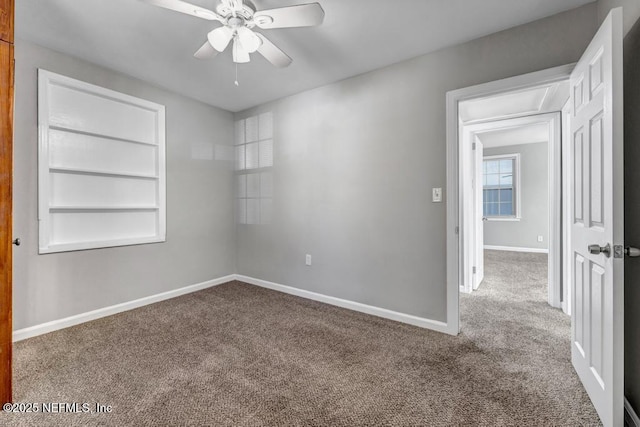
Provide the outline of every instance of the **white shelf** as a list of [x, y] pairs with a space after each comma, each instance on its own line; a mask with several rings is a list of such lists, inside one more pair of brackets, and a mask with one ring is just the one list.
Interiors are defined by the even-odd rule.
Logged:
[[157, 210], [160, 208], [157, 206], [115, 206], [110, 206], [49, 206], [49, 211], [150, 211]]
[[71, 128], [65, 126], [57, 125], [50, 125], [48, 129], [55, 130], [94, 137], [118, 141], [122, 141], [130, 143], [146, 145], [157, 147], [159, 144], [149, 142], [136, 140], [117, 137], [103, 134], [90, 132]]
[[157, 175], [145, 174], [128, 173], [122, 172], [104, 171], [87, 169], [60, 167], [50, 166], [49, 171], [55, 173], [62, 173], [75, 174], [92, 175], [109, 176], [129, 178], [146, 179], [152, 179], [156, 180], [160, 178]]

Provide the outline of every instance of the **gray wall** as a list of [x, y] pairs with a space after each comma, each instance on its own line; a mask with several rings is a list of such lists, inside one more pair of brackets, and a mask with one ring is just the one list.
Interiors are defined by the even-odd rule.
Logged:
[[[602, 21], [612, 7], [623, 6], [625, 29], [624, 53], [625, 57], [624, 75], [625, 85], [624, 93], [625, 99], [625, 187], [625, 245], [640, 247], [640, 191], [635, 183], [640, 182], [640, 101], [640, 0], [600, 0], [598, 4], [599, 20]], [[640, 313], [638, 309], [640, 305], [640, 260], [625, 258], [625, 396], [640, 415], [640, 333]]]
[[[238, 226], [238, 272], [249, 276], [436, 320], [446, 321], [446, 278], [445, 203], [431, 203], [431, 187], [445, 187], [446, 132], [445, 99], [447, 91], [577, 61], [595, 32], [597, 20], [596, 4], [584, 7], [303, 93], [236, 114], [237, 120], [265, 111], [274, 111], [274, 190], [273, 221], [270, 225]], [[304, 266], [305, 253], [313, 255], [313, 266]]]
[[598, 22], [602, 22], [606, 17], [612, 8], [623, 7], [624, 19], [623, 17], [624, 25], [624, 32], [626, 36], [631, 30], [640, 16], [640, 0], [597, 0]]
[[[235, 272], [235, 240], [233, 210], [230, 201], [233, 197], [233, 174], [229, 161], [215, 161], [210, 155], [226, 156], [233, 139], [233, 121], [231, 113], [173, 94], [140, 81], [18, 39], [16, 46], [14, 189], [14, 236], [22, 238], [22, 246], [14, 248], [14, 329], [19, 329], [228, 275]], [[37, 71], [38, 67], [162, 104], [166, 106], [167, 132], [167, 239], [165, 243], [42, 255], [38, 255], [37, 190]]]
[[[521, 219], [517, 221], [484, 221], [484, 245], [525, 248], [548, 249], [549, 221], [548, 164], [548, 142], [538, 143], [491, 148], [484, 150], [484, 156], [520, 153], [520, 187]], [[545, 240], [541, 243], [537, 241], [537, 235], [542, 235]]]

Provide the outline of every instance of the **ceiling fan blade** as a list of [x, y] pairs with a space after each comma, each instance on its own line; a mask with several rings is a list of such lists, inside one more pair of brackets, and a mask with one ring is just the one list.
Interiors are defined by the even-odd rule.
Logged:
[[258, 50], [258, 49], [262, 43], [261, 39], [256, 35], [253, 31], [246, 27], [238, 27], [237, 30], [238, 37], [240, 42], [242, 46], [248, 53], [252, 53]]
[[217, 20], [222, 22], [223, 18], [216, 13], [210, 10], [179, 0], [141, 0], [147, 3], [156, 6], [194, 16], [208, 20]]
[[284, 28], [313, 26], [320, 25], [323, 21], [325, 13], [323, 9], [319, 3], [305, 4], [287, 7], [257, 11], [254, 15], [254, 20], [257, 26], [263, 29]]
[[214, 57], [218, 54], [218, 51], [214, 48], [213, 47], [209, 41], [206, 41], [199, 50], [195, 52], [194, 57], [198, 59], [210, 59]]
[[236, 63], [246, 63], [250, 62], [250, 56], [238, 38], [235, 38], [233, 45], [233, 61]]
[[226, 26], [222, 26], [211, 31], [208, 35], [208, 40], [211, 45], [219, 52], [223, 52], [226, 48], [233, 37], [233, 30]]
[[288, 66], [292, 63], [292, 59], [270, 41], [263, 35], [259, 33], [256, 33], [259, 38], [261, 39], [262, 43], [258, 49], [258, 52], [263, 56], [271, 63], [275, 66], [279, 68], [283, 68]]

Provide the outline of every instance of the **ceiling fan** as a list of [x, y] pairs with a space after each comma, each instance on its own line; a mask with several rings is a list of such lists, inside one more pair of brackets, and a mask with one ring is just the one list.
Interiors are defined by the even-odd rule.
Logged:
[[223, 25], [209, 32], [206, 43], [193, 55], [197, 58], [202, 59], [213, 58], [219, 53], [224, 51], [232, 41], [232, 54], [234, 63], [246, 63], [250, 61], [250, 53], [258, 52], [276, 67], [284, 68], [291, 64], [292, 59], [262, 34], [254, 31], [256, 27], [260, 29], [270, 29], [315, 26], [322, 24], [324, 17], [324, 11], [319, 3], [303, 4], [259, 11], [247, 0], [221, 0], [215, 11], [200, 7], [181, 0], [141, 0], [147, 3], [164, 8], [194, 16], [207, 20], [219, 22]]

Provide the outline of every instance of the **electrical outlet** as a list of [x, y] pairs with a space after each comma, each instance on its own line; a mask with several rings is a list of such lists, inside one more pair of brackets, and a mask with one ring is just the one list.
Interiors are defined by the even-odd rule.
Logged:
[[442, 188], [432, 188], [432, 200], [435, 204], [436, 203], [442, 202]]
[[307, 254], [305, 258], [305, 262], [307, 266], [311, 266], [312, 264], [312, 258], [310, 254]]
[[542, 235], [538, 235], [537, 237], [537, 241], [539, 242], [543, 242], [543, 237]]

